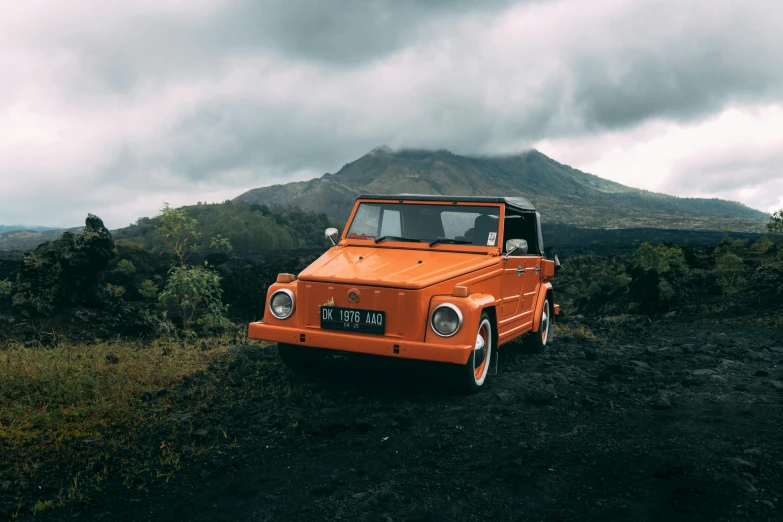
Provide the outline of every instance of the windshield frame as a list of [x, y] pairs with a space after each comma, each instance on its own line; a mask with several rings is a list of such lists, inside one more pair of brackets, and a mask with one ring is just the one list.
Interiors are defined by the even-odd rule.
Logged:
[[[403, 196], [398, 200], [378, 199], [358, 199], [355, 204], [342, 232], [340, 244], [346, 246], [368, 246], [378, 248], [400, 248], [421, 250], [462, 252], [487, 254], [500, 252], [503, 244], [503, 226], [505, 215], [505, 204], [496, 202], [447, 201], [425, 200], [407, 200]], [[374, 237], [358, 238], [349, 238], [348, 234], [360, 205], [366, 203], [388, 204], [393, 202], [397, 204], [414, 205], [438, 205], [446, 207], [462, 206], [479, 207], [485, 207], [497, 209], [499, 217], [496, 245], [492, 246], [465, 244], [438, 243], [430, 247], [428, 242], [417, 242], [388, 239], [376, 244]]]

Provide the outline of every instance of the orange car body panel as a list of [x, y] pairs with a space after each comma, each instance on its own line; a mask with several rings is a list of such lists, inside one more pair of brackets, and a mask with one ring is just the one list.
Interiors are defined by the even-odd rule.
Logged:
[[[267, 311], [262, 321], [250, 323], [247, 336], [255, 339], [351, 352], [464, 364], [474, 347], [481, 312], [487, 310], [494, 316], [498, 342], [504, 344], [525, 333], [537, 330], [545, 294], [552, 291], [551, 278], [554, 274], [554, 263], [537, 254], [504, 258], [499, 247], [445, 244], [435, 244], [387, 241], [377, 244], [373, 239], [345, 238], [360, 202], [376, 202], [372, 199], [359, 199], [354, 207], [341, 240], [299, 274], [296, 280], [285, 283], [273, 283], [268, 290], [266, 303], [277, 290], [288, 289], [295, 295], [294, 310], [288, 318], [280, 320]], [[338, 307], [385, 312], [385, 333], [381, 335], [320, 329], [321, 305], [328, 304]], [[442, 337], [433, 331], [430, 321], [431, 312], [441, 303], [450, 303], [459, 308], [463, 317], [462, 327], [452, 337]], [[506, 210], [502, 203], [487, 204], [467, 202], [404, 201], [411, 204], [481, 205], [499, 207], [498, 246], [503, 244], [503, 220]], [[465, 298], [452, 296], [455, 286], [467, 286], [469, 295]], [[358, 304], [349, 300], [349, 291], [358, 296]], [[560, 307], [554, 304], [555, 315]]]

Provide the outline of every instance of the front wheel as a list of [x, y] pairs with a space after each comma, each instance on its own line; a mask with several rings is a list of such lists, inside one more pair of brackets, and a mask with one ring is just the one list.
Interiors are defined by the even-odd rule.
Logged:
[[297, 372], [316, 367], [323, 361], [324, 355], [323, 350], [318, 349], [306, 346], [295, 345], [282, 343], [278, 343], [278, 353], [283, 363], [292, 370]]
[[493, 348], [492, 323], [487, 312], [482, 312], [475, 342], [474, 348], [465, 365], [460, 369], [459, 376], [460, 384], [465, 391], [469, 393], [474, 393], [479, 390], [484, 383], [488, 373]]

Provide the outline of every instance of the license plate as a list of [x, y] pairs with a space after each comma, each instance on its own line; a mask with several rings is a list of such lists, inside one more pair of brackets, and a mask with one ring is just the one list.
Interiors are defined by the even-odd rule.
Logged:
[[379, 311], [357, 309], [328, 306], [321, 306], [321, 328], [325, 329], [346, 331], [375, 334], [383, 335], [385, 332], [385, 312]]

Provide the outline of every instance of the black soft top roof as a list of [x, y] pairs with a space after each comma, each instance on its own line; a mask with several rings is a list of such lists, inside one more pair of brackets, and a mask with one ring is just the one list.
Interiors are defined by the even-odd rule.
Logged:
[[534, 212], [535, 208], [526, 198], [520, 197], [503, 197], [481, 196], [458, 196], [436, 195], [408, 194], [385, 195], [371, 194], [363, 194], [356, 199], [401, 200], [399, 199], [426, 201], [470, 202], [493, 203], [503, 203], [516, 210], [527, 212]]

